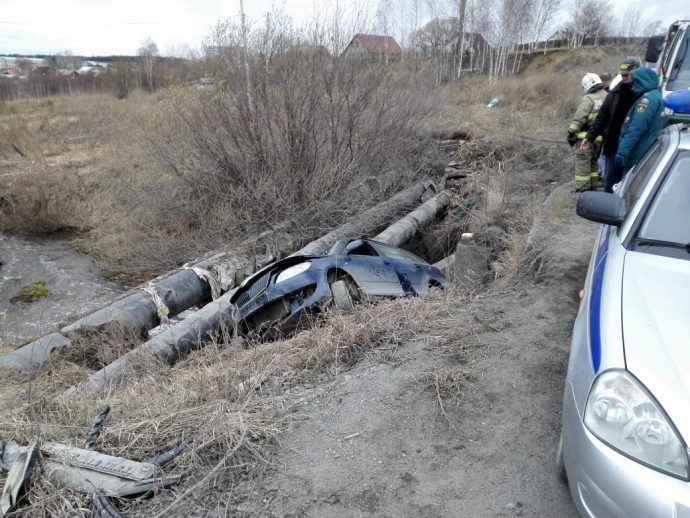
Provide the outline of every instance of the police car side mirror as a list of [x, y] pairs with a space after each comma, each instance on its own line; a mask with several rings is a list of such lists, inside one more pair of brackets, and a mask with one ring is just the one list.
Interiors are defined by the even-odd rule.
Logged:
[[586, 192], [581, 194], [577, 202], [576, 209], [577, 215], [588, 220], [614, 226], [620, 226], [625, 218], [625, 209], [623, 199], [611, 193], [601, 192]]
[[645, 57], [645, 61], [652, 63], [656, 63], [658, 60], [662, 50], [665, 36], [663, 35], [657, 35], [649, 38], [648, 40], [646, 52]]

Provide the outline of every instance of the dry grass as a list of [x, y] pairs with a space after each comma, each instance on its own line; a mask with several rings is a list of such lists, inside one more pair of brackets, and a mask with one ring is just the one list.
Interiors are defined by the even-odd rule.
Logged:
[[[447, 85], [443, 97], [446, 101], [441, 114], [433, 129], [447, 134], [457, 131], [463, 131], [471, 135], [498, 138], [513, 137], [523, 140], [562, 142], [568, 119], [570, 118], [582, 93], [580, 83], [584, 73], [591, 72], [616, 74], [619, 64], [630, 54], [639, 53], [637, 49], [582, 48], [573, 50], [557, 50], [545, 54], [537, 53], [523, 58], [528, 62], [519, 75], [500, 78], [491, 86], [485, 78], [468, 77], [461, 82]], [[486, 105], [495, 97], [499, 98], [499, 105], [487, 110]]]
[[[78, 446], [82, 445], [91, 420], [106, 403], [112, 408], [99, 442], [99, 451], [138, 460], [145, 460], [171, 448], [193, 433], [195, 440], [189, 448], [167, 471], [183, 474], [185, 478], [177, 490], [177, 497], [198, 482], [205, 473], [217, 466], [217, 473], [246, 475], [269, 461], [273, 441], [286, 427], [299, 407], [302, 384], [325, 374], [334, 375], [348, 368], [370, 351], [388, 350], [424, 332], [436, 318], [447, 316], [452, 294], [433, 297], [395, 300], [374, 305], [364, 305], [351, 315], [332, 311], [314, 328], [289, 339], [241, 350], [215, 345], [196, 352], [173, 368], [151, 361], [134, 380], [118, 387], [109, 394], [96, 397], [82, 395], [70, 398], [56, 396], [91, 372], [67, 355], [55, 357], [37, 379], [29, 382], [18, 377], [3, 376], [0, 385], [3, 411], [0, 415], [0, 437], [26, 443], [37, 433], [42, 440], [55, 440]], [[39, 477], [32, 484], [19, 513], [35, 516], [85, 516], [89, 498], [57, 489]], [[165, 492], [152, 500], [134, 501], [122, 506], [125, 511], [151, 516], [177, 504], [173, 493]], [[198, 497], [211, 489], [212, 476], [198, 487]], [[450, 387], [451, 380], [443, 378], [442, 385]]]

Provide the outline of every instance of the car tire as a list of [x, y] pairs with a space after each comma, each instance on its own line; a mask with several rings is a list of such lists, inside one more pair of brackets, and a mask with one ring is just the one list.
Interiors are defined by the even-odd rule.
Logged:
[[439, 297], [444, 291], [443, 287], [441, 285], [434, 283], [429, 283], [425, 294], [426, 296], [435, 297]]
[[345, 311], [351, 311], [354, 309], [355, 301], [355, 293], [357, 292], [357, 288], [355, 284], [347, 278], [343, 278], [333, 282], [330, 286], [333, 297], [333, 301], [336, 308]]
[[563, 438], [561, 433], [558, 444], [556, 455], [556, 468], [557, 474], [560, 480], [567, 483], [567, 473], [565, 467], [564, 461], [563, 446]]

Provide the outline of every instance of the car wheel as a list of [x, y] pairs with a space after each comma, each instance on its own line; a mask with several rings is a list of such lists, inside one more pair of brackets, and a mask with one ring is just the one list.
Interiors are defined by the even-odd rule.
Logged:
[[442, 286], [434, 282], [430, 282], [428, 286], [426, 292], [426, 296], [436, 297], [440, 296], [443, 292], [444, 291]]
[[335, 307], [341, 310], [348, 311], [352, 311], [354, 308], [355, 300], [357, 296], [357, 288], [353, 281], [345, 278], [333, 282], [330, 285], [331, 290]]
[[567, 482], [567, 475], [564, 463], [563, 444], [563, 438], [561, 432], [557, 449], [556, 458], [556, 468], [559, 479], [563, 481], [563, 482]]

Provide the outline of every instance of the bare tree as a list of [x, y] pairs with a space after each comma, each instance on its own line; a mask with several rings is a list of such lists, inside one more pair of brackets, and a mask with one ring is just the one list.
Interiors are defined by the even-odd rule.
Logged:
[[123, 99], [129, 96], [132, 79], [131, 67], [128, 61], [121, 59], [114, 62], [110, 72], [112, 82], [116, 97], [119, 99]]
[[645, 37], [649, 37], [657, 35], [664, 34], [666, 28], [665, 28], [661, 20], [656, 20], [656, 21], [648, 23], [644, 28], [641, 35]]
[[[391, 0], [379, 0], [376, 16], [379, 31], [384, 35], [389, 35], [390, 28]], [[385, 66], [388, 66], [389, 57], [388, 40], [386, 38], [384, 45], [385, 45], [384, 54], [384, 62]]]
[[[536, 0], [534, 4], [535, 11], [533, 19], [533, 26], [534, 30], [532, 36], [532, 43], [530, 46], [530, 50], [536, 49], [537, 42], [546, 38], [544, 31], [552, 21], [561, 8], [562, 4], [562, 0]], [[546, 51], [546, 43], [544, 46], [544, 51]]]
[[580, 47], [587, 40], [596, 45], [601, 37], [608, 35], [611, 29], [610, 24], [611, 22], [609, 14], [612, 10], [608, 0], [575, 0], [571, 7], [571, 18], [566, 23], [565, 28], [569, 35], [569, 46], [574, 47]]
[[641, 35], [643, 28], [643, 22], [644, 18], [642, 9], [638, 6], [632, 5], [628, 7], [623, 16], [619, 30], [619, 35], [624, 37], [629, 40], [631, 38]]
[[156, 63], [156, 59], [159, 54], [158, 48], [155, 42], [148, 36], [143, 42], [137, 53], [139, 57], [141, 70], [141, 81], [144, 88], [151, 92], [156, 89], [154, 71]]

